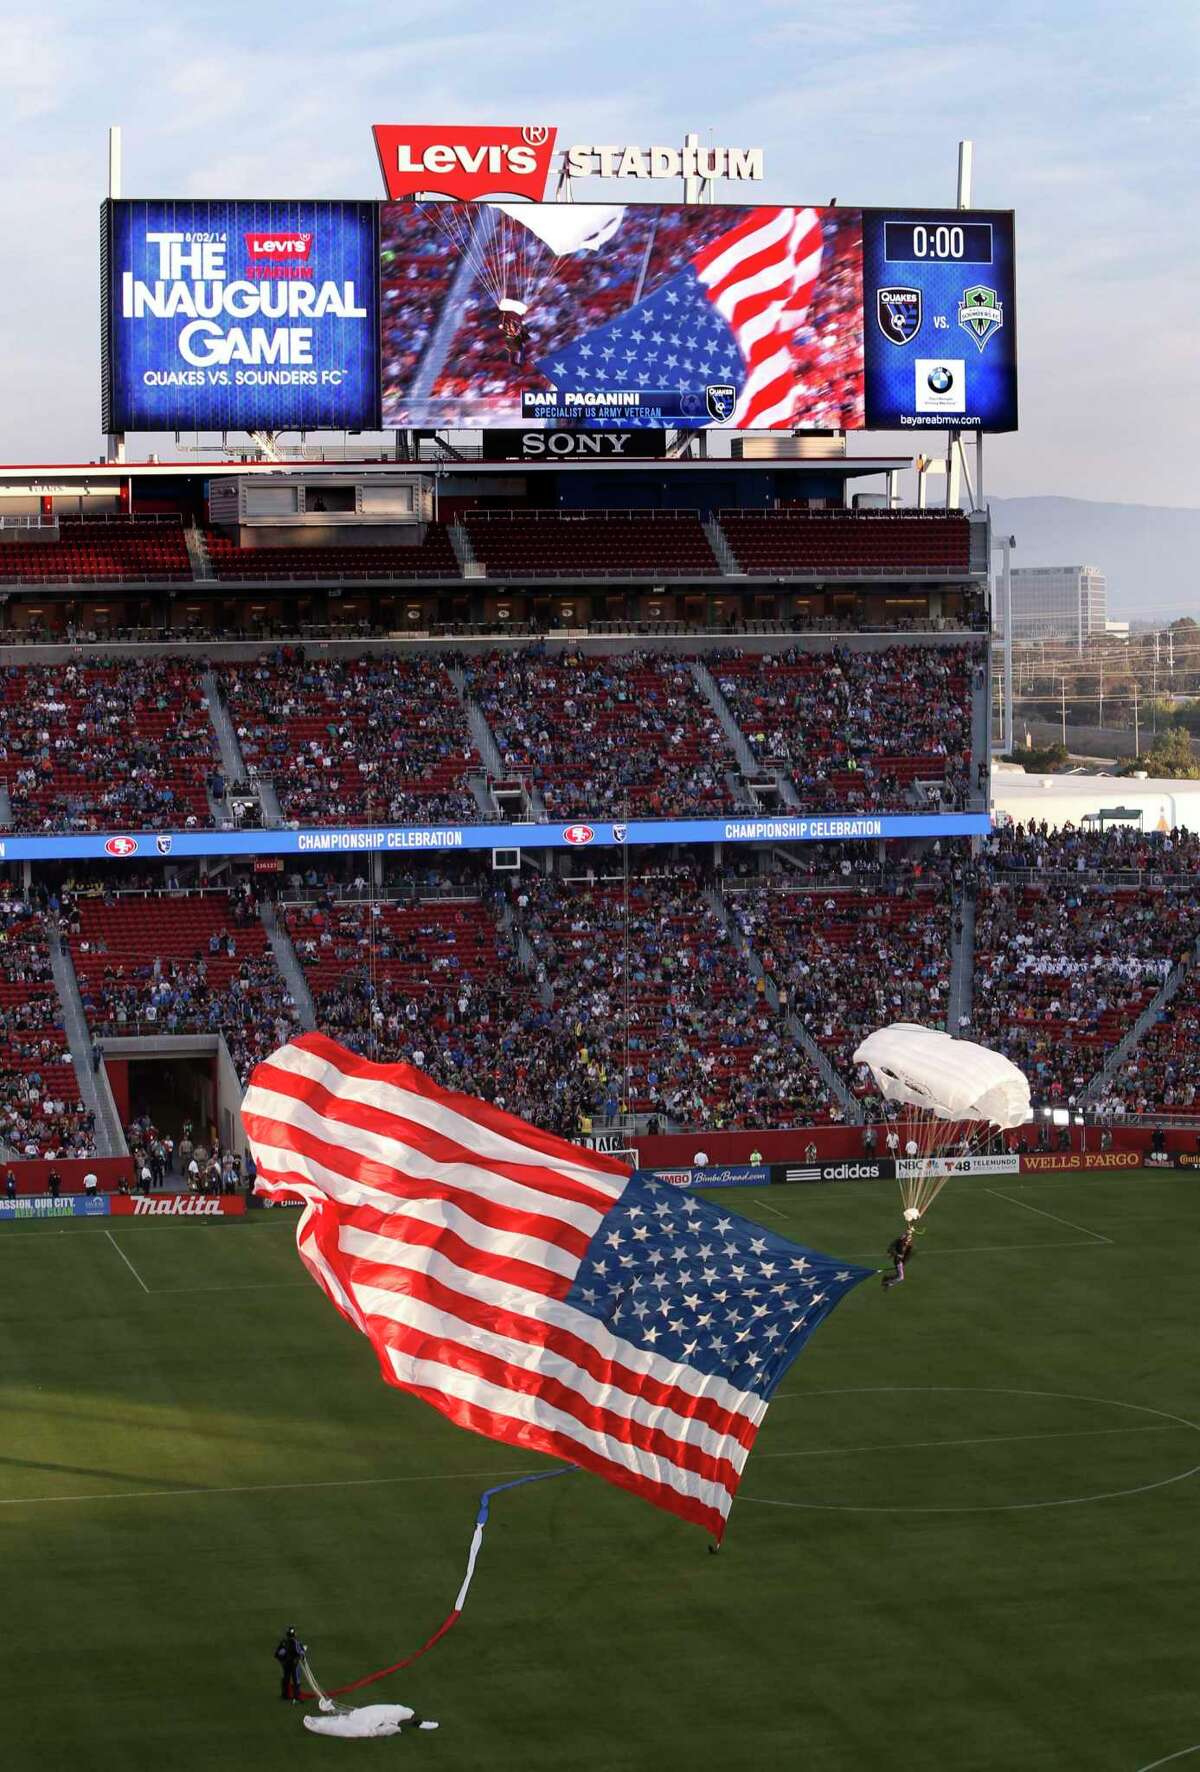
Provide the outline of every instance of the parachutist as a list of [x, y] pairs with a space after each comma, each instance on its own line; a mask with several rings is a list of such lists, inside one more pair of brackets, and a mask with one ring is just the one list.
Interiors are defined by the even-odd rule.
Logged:
[[290, 1698], [293, 1703], [299, 1701], [301, 1695], [300, 1668], [306, 1654], [306, 1647], [299, 1639], [294, 1626], [289, 1626], [274, 1653], [281, 1666], [281, 1699], [286, 1701]]
[[889, 1244], [887, 1252], [893, 1263], [893, 1273], [883, 1275], [882, 1287], [885, 1292], [895, 1285], [903, 1282], [905, 1275], [905, 1264], [913, 1255], [914, 1234], [911, 1225]]
[[529, 333], [522, 317], [515, 312], [502, 311], [499, 318], [499, 329], [507, 350], [510, 362], [516, 365], [524, 365], [526, 348], [529, 342]]

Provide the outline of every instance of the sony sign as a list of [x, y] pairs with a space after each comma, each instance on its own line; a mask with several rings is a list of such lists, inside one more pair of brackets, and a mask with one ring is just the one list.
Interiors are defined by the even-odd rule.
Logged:
[[[388, 196], [394, 200], [426, 193], [463, 201], [513, 195], [543, 201], [555, 155], [556, 129], [542, 125], [472, 128], [464, 126], [375, 125], [373, 133]], [[561, 168], [568, 178], [595, 176], [606, 178], [761, 181], [764, 177], [762, 148], [704, 147], [695, 133], [687, 135], [681, 148], [619, 144], [573, 144], [560, 151]]]
[[600, 431], [590, 432], [554, 429], [537, 429], [525, 431], [484, 431], [482, 435], [484, 460], [567, 461], [584, 461], [663, 457], [666, 449], [666, 433], [662, 430]]

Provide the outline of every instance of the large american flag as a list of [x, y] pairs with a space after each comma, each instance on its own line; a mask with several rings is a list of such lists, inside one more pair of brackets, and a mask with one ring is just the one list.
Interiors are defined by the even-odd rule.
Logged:
[[592, 330], [537, 365], [559, 391], [669, 391], [699, 399], [698, 422], [711, 422], [703, 406], [705, 385], [728, 381], [738, 391], [731, 424], [739, 428], [789, 428], [800, 415], [806, 392], [797, 376], [792, 343], [806, 316], [821, 267], [823, 240], [820, 216], [814, 209], [756, 208], [744, 221], [699, 251], [684, 268], [616, 319]]
[[847, 1291], [874, 1272], [795, 1245], [746, 1220], [654, 1180], [637, 1179], [613, 1158], [576, 1146], [472, 1097], [448, 1092], [412, 1066], [370, 1063], [320, 1034], [305, 1034], [255, 1067], [242, 1109], [263, 1195], [306, 1201], [296, 1235], [301, 1258], [340, 1312], [372, 1342], [385, 1380], [422, 1398], [464, 1428], [573, 1462], [721, 1536], [751, 1446], [775, 1387], [806, 1340]]

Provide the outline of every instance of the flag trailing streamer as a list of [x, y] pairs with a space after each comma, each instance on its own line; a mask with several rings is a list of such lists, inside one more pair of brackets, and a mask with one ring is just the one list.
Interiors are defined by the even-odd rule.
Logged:
[[447, 1635], [462, 1615], [473, 1579], [489, 1516], [490, 1504], [493, 1497], [506, 1491], [559, 1476], [574, 1473], [575, 1467], [569, 1465], [550, 1470], [529, 1473], [484, 1490], [480, 1498], [464, 1576], [451, 1610], [433, 1634], [416, 1650], [392, 1664], [351, 1682], [326, 1690], [317, 1681], [306, 1656], [302, 1665], [309, 1687], [300, 1694], [306, 1700], [317, 1699], [322, 1710], [345, 1709], [334, 1705], [335, 1699], [375, 1683], [414, 1664]]
[[372, 1342], [385, 1381], [426, 1401], [459, 1425], [496, 1440], [565, 1459], [721, 1537], [743, 1470], [774, 1390], [807, 1339], [848, 1291], [875, 1272], [795, 1244], [689, 1194], [633, 1174], [616, 1159], [569, 1143], [473, 1097], [449, 1092], [412, 1066], [370, 1063], [321, 1034], [304, 1034], [255, 1067], [242, 1109], [263, 1195], [304, 1201], [296, 1238], [301, 1259], [343, 1316]]

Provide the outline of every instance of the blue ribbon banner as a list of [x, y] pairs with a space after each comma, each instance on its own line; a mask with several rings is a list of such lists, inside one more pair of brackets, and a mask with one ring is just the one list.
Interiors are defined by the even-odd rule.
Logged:
[[992, 823], [987, 813], [960, 814], [772, 816], [618, 822], [609, 821], [530, 824], [490, 824], [438, 827], [386, 826], [237, 831], [203, 830], [32, 836], [0, 834], [0, 862], [249, 856], [293, 856], [302, 860], [357, 853], [437, 853], [498, 848], [563, 848], [580, 850], [618, 845], [835, 841], [988, 835]]
[[96, 1193], [92, 1195], [81, 1194], [65, 1195], [55, 1198], [48, 1195], [31, 1195], [0, 1198], [0, 1223], [7, 1221], [56, 1219], [78, 1216], [87, 1217], [108, 1215], [110, 1208], [107, 1194]]

